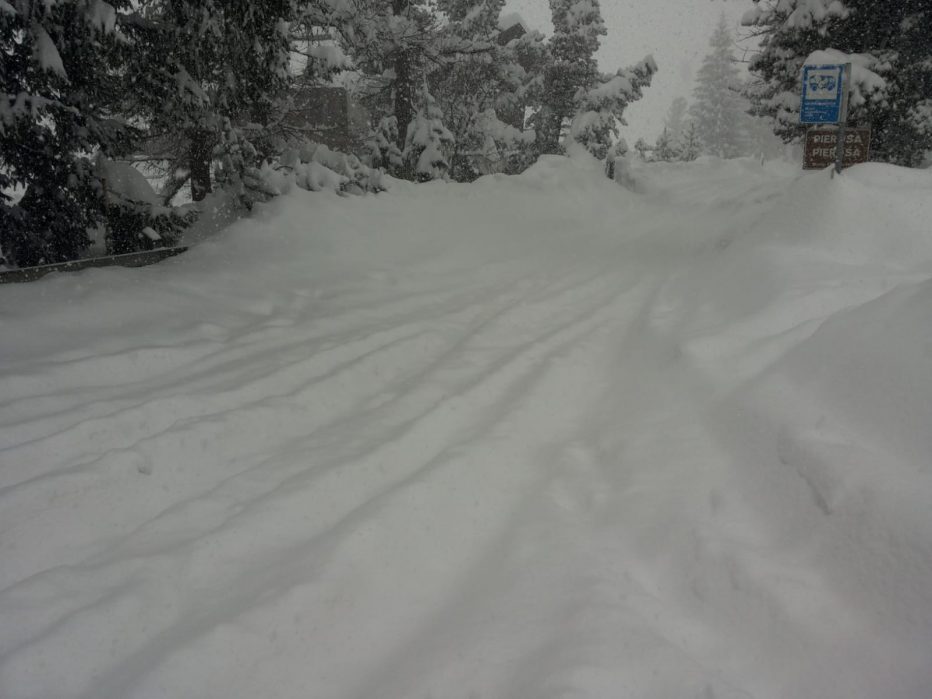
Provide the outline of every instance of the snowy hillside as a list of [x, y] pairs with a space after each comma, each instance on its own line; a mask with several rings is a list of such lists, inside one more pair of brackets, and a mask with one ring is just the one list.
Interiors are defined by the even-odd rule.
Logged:
[[932, 679], [932, 172], [871, 164], [838, 177], [740, 160], [642, 166], [639, 195], [606, 181], [593, 160], [546, 157], [520, 177], [487, 177], [471, 185], [393, 183], [390, 192], [356, 199], [296, 190], [179, 257], [150, 268], [93, 270], [0, 289], [0, 697], [7, 699], [308, 699], [779, 698], [928, 699]]

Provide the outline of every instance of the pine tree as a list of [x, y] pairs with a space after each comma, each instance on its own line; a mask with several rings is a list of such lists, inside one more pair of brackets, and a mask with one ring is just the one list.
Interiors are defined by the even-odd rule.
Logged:
[[696, 160], [703, 151], [703, 147], [694, 122], [689, 120], [685, 125], [682, 132], [679, 143], [680, 161], [689, 162]]
[[776, 133], [787, 142], [800, 139], [806, 128], [798, 123], [798, 99], [801, 89], [801, 69], [808, 56], [819, 50], [834, 49], [845, 54], [855, 54], [860, 74], [874, 75], [871, 86], [856, 83], [849, 111], [849, 122], [870, 124], [872, 128], [871, 158], [914, 167], [920, 164], [926, 151], [932, 149], [932, 26], [932, 8], [926, 0], [889, 0], [879, 3], [869, 0], [755, 0], [757, 7], [745, 16], [743, 24], [754, 27], [761, 40], [761, 52], [752, 60], [751, 70], [760, 80], [751, 94], [755, 112], [774, 119]]
[[342, 32], [351, 24], [353, 17], [352, 4], [333, 4], [324, 0], [299, 0], [296, 20], [291, 24], [289, 39], [292, 54], [300, 55], [305, 62], [295, 82], [300, 85], [311, 85], [330, 84], [334, 78], [342, 72], [354, 69], [352, 61], [346, 54], [340, 41]]
[[505, 4], [505, 0], [436, 0], [437, 9], [444, 13], [450, 22], [457, 29], [450, 35], [471, 43], [470, 39], [474, 37], [492, 37], [497, 30], [501, 11]]
[[665, 126], [672, 141], [676, 142], [680, 141], [687, 120], [688, 108], [688, 103], [685, 97], [679, 96], [673, 100], [667, 114], [665, 121]]
[[652, 160], [648, 154], [652, 151], [652, 147], [642, 138], [639, 138], [636, 142], [634, 146], [635, 151], [638, 153], [639, 158], [643, 161], [647, 161]]
[[418, 110], [407, 130], [403, 155], [409, 171], [413, 172], [417, 180], [422, 182], [446, 177], [449, 171], [449, 164], [447, 153], [451, 147], [454, 139], [452, 133], [443, 125], [442, 114], [435, 100], [425, 89], [420, 102], [425, 105]]
[[697, 85], [694, 91], [694, 102], [689, 111], [706, 152], [724, 158], [731, 158], [744, 154], [745, 142], [742, 126], [744, 113], [744, 105], [740, 93], [740, 73], [733, 54], [733, 40], [723, 14], [710, 40], [711, 51], [705, 58], [697, 75]]
[[535, 116], [526, 119], [526, 114], [539, 115], [543, 108], [545, 93], [544, 89], [546, 72], [551, 63], [551, 46], [540, 31], [532, 30], [507, 44], [508, 58], [505, 68], [506, 81], [505, 90], [496, 102], [497, 114], [519, 133], [502, 146], [510, 152], [506, 172], [515, 173], [521, 172], [535, 162], [540, 151], [537, 142], [537, 132], [535, 128]]
[[[113, 156], [129, 152], [135, 132], [118, 114], [126, 85], [121, 76], [128, 46], [117, 35], [118, 22], [123, 18], [114, 8], [125, 9], [129, 3], [115, 1], [110, 5], [85, 1], [51, 3], [38, 0], [11, 0], [0, 6], [0, 143], [0, 246], [6, 259], [23, 266], [74, 259], [91, 243], [87, 232], [105, 221], [104, 188], [90, 157], [95, 153]], [[10, 195], [13, 188], [25, 190], [18, 202]]]
[[657, 67], [652, 58], [648, 57], [635, 66], [620, 70], [614, 75], [600, 75], [597, 84], [587, 90], [581, 89], [576, 94], [577, 111], [571, 126], [571, 134], [574, 140], [586, 147], [589, 152], [598, 159], [604, 159], [613, 141], [618, 135], [618, 125], [626, 124], [623, 113], [629, 103], [642, 97], [642, 88], [650, 84]]
[[564, 123], [574, 117], [577, 111], [575, 98], [578, 90], [587, 90], [597, 83], [599, 76], [595, 55], [599, 47], [599, 37], [607, 34], [601, 15], [598, 0], [579, 3], [575, 0], [550, 0], [554, 32], [550, 41], [550, 63], [545, 71], [543, 90], [543, 106], [536, 119], [537, 144], [540, 152], [552, 154], [561, 152], [561, 139]]
[[550, 0], [554, 29], [550, 44], [550, 61], [544, 73], [542, 107], [535, 118], [538, 151], [542, 153], [562, 153], [561, 140], [565, 123], [569, 120], [572, 139], [585, 146], [597, 158], [604, 158], [617, 135], [618, 124], [624, 124], [623, 113], [628, 104], [642, 96], [642, 89], [649, 85], [658, 67], [650, 56], [635, 66], [609, 74], [600, 73], [595, 58], [600, 42], [599, 37], [606, 34], [598, 0]]
[[290, 24], [300, 18], [296, 0], [155, 0], [144, 5], [142, 15], [134, 25], [137, 49], [129, 71], [137, 86], [137, 102], [134, 107], [149, 126], [151, 140], [160, 140], [173, 161], [171, 168], [189, 172], [193, 199], [201, 200], [212, 190], [213, 182], [212, 163], [219, 162], [218, 174], [224, 184], [240, 187], [245, 169], [271, 154], [270, 125], [289, 84]]
[[[420, 111], [428, 108], [422, 101], [429, 66], [440, 63], [441, 43], [440, 25], [431, 3], [426, 0], [356, 0], [353, 14], [344, 29], [342, 39], [362, 75], [359, 87], [360, 96], [377, 119], [387, 116], [394, 117], [398, 126], [398, 150], [405, 150], [408, 129]], [[415, 171], [403, 167], [401, 171], [391, 173], [410, 179], [415, 179]]]
[[622, 174], [620, 170], [627, 169], [627, 164], [625, 159], [629, 151], [627, 142], [623, 139], [619, 139], [609, 150], [604, 162], [604, 172], [609, 179], [615, 180]]
[[404, 164], [404, 158], [401, 150], [398, 146], [398, 128], [397, 119], [393, 116], [382, 117], [376, 126], [370, 133], [366, 141], [366, 156], [364, 160], [368, 166], [391, 172], [397, 172], [401, 170]]
[[430, 91], [436, 99], [454, 139], [453, 151], [450, 158], [452, 177], [459, 181], [469, 181], [481, 174], [476, 162], [477, 155], [499, 156], [495, 153], [487, 153], [490, 139], [496, 151], [494, 135], [504, 126], [497, 118], [496, 109], [514, 89], [509, 80], [515, 60], [513, 54], [497, 41], [499, 16], [505, 0], [439, 0], [439, 9], [445, 12], [449, 21], [442, 32], [441, 63], [427, 75]]
[[676, 161], [681, 159], [681, 150], [670, 134], [669, 129], [664, 128], [661, 134], [658, 138], [654, 146], [654, 159], [658, 161], [669, 162]]
[[[446, 165], [430, 169], [434, 176], [450, 176], [458, 180], [470, 180], [482, 173], [477, 163], [484, 158], [498, 162], [497, 168], [508, 170], [526, 139], [522, 131], [503, 120], [524, 109], [523, 102], [532, 95], [533, 76], [525, 68], [525, 58], [532, 57], [542, 41], [539, 35], [526, 36], [505, 46], [498, 42], [498, 23], [504, 0], [394, 0], [390, 3], [360, 0], [358, 7], [369, 8], [344, 35], [347, 47], [361, 70], [360, 92], [377, 121], [389, 117], [398, 125], [398, 147], [406, 153], [401, 166], [389, 169], [394, 175], [411, 179], [425, 179], [425, 171], [417, 168], [419, 159], [410, 156], [409, 129], [421, 134], [427, 121], [433, 124], [435, 133], [448, 132], [454, 140], [442, 139]], [[387, 152], [383, 144], [379, 149], [380, 162], [391, 164], [392, 159], [381, 157]], [[375, 131], [369, 141], [374, 145], [381, 139]], [[442, 13], [446, 22], [441, 22], [437, 13]]]

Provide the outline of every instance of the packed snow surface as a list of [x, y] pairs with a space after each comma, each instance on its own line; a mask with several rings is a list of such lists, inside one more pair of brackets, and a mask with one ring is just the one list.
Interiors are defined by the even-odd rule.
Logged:
[[637, 194], [619, 187], [584, 159], [546, 158], [521, 177], [487, 177], [472, 185], [392, 183], [390, 192], [358, 198], [295, 190], [177, 258], [143, 270], [93, 270], [0, 289], [0, 695], [5, 699], [343, 699], [748, 698], [929, 699], [932, 687], [932, 172], [860, 165], [839, 177], [741, 160], [636, 167]]

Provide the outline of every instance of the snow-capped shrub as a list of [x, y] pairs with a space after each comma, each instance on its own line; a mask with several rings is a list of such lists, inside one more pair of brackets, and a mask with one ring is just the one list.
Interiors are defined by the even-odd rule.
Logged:
[[289, 191], [294, 187], [310, 191], [330, 190], [343, 194], [359, 194], [384, 191], [383, 176], [381, 170], [364, 165], [356, 156], [335, 151], [322, 144], [308, 143], [300, 147], [287, 150], [276, 161], [263, 163], [261, 167], [248, 169], [244, 180], [245, 186], [253, 201], [264, 201]]
[[419, 182], [445, 178], [450, 168], [446, 151], [450, 149], [454, 141], [452, 133], [444, 126], [442, 113], [433, 97], [425, 89], [423, 99], [424, 104], [418, 111], [414, 119], [408, 126], [403, 157]]
[[393, 116], [386, 116], [381, 119], [377, 127], [370, 132], [365, 144], [366, 152], [366, 164], [371, 167], [384, 170], [390, 173], [398, 172], [403, 164], [403, 155], [397, 144], [399, 137], [397, 117]]

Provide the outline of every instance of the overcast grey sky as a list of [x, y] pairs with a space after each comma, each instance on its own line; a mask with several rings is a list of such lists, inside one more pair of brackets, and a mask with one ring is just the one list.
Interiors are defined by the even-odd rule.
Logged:
[[[708, 50], [708, 40], [723, 10], [730, 26], [737, 28], [742, 14], [754, 5], [751, 0], [599, 0], [608, 32], [598, 56], [600, 68], [607, 72], [635, 63], [649, 53], [653, 54], [659, 65], [660, 71], [642, 99], [628, 108], [625, 115], [630, 125], [621, 133], [631, 146], [640, 135], [651, 141], [662, 131], [664, 118], [671, 102], [678, 95], [691, 97], [695, 70]], [[519, 12], [527, 22], [548, 36], [552, 31], [548, 0], [507, 0], [506, 11]]]

